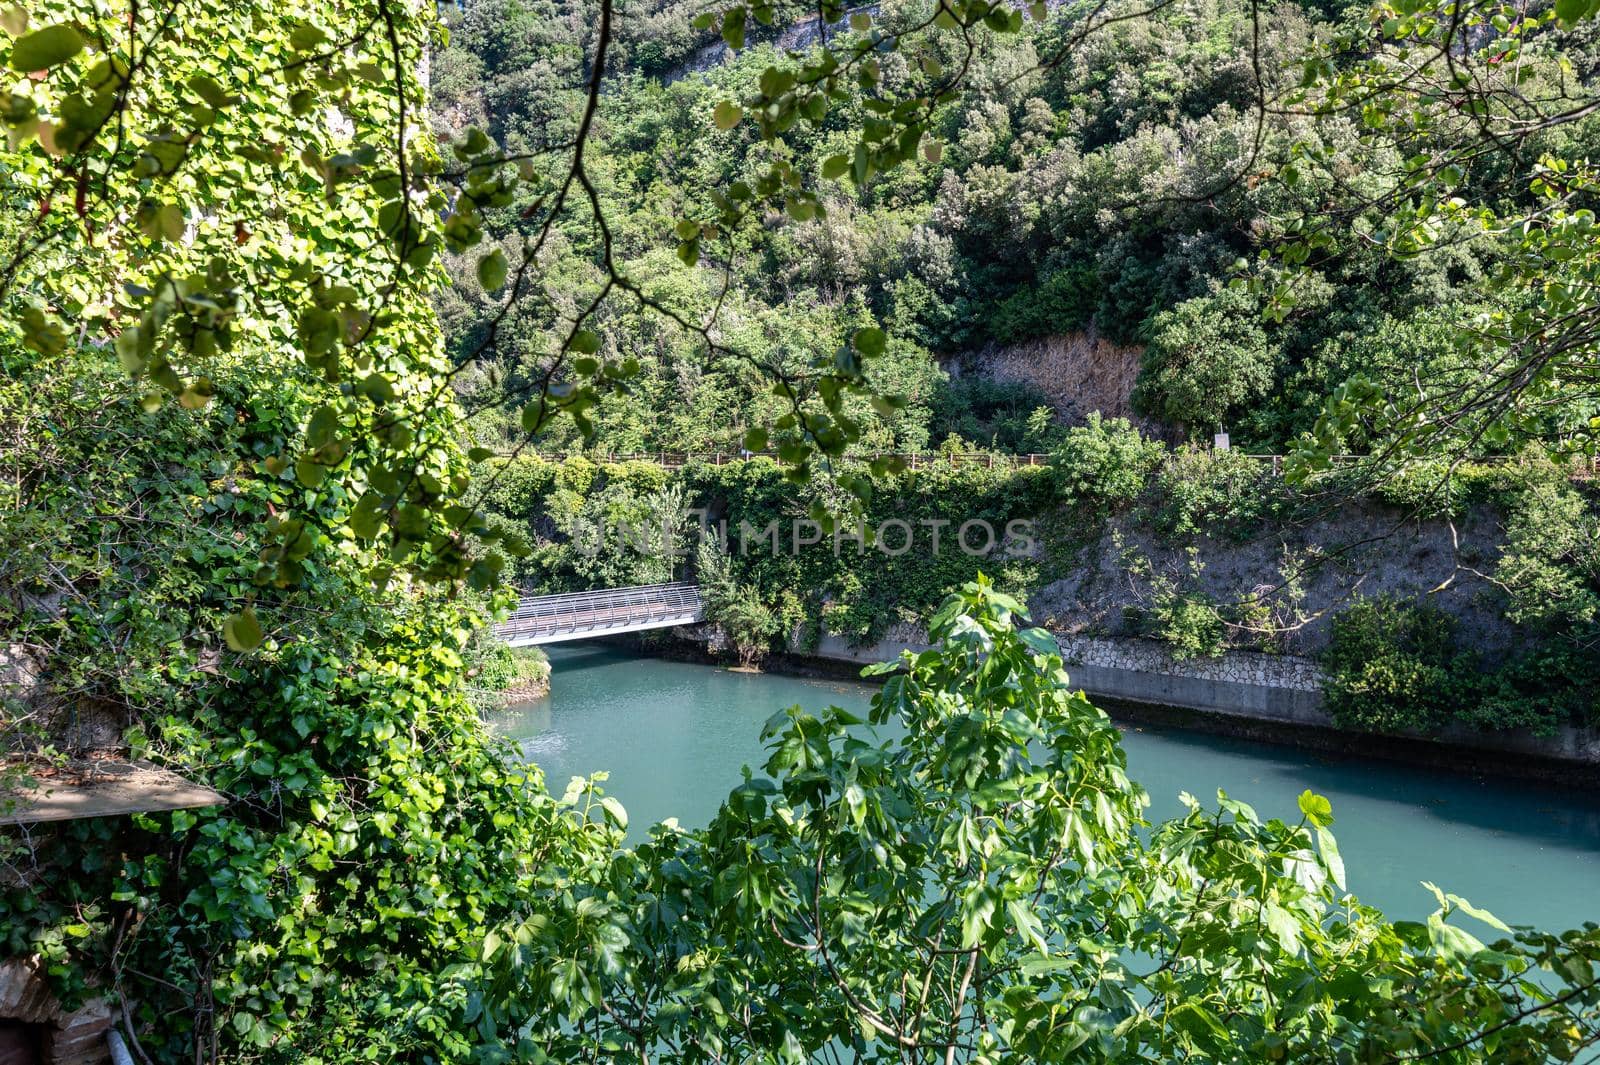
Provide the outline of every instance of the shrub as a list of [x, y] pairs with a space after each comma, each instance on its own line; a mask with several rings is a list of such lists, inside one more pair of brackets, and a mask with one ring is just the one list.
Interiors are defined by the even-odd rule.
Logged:
[[1014, 344], [1037, 338], [1065, 333], [1080, 328], [1092, 315], [1099, 298], [1099, 282], [1092, 268], [1084, 266], [1054, 271], [1036, 285], [1023, 288], [998, 304], [990, 317], [990, 333], [1002, 344]]
[[518, 667], [515, 653], [508, 644], [480, 630], [481, 635], [477, 635], [467, 649], [465, 677], [477, 688], [497, 692], [504, 691], [512, 685], [517, 678]]
[[1134, 500], [1143, 492], [1148, 477], [1166, 451], [1159, 442], [1147, 440], [1125, 418], [1102, 419], [1100, 412], [1093, 412], [1085, 425], [1068, 429], [1053, 455], [1052, 463], [1062, 496], [1072, 503], [1091, 506], [1098, 518]]
[[1451, 679], [1455, 671], [1472, 668], [1455, 646], [1453, 617], [1431, 605], [1388, 597], [1359, 599], [1333, 620], [1330, 643], [1321, 660], [1328, 677], [1325, 687], [1328, 709], [1340, 726], [1373, 731], [1434, 730], [1454, 718], [1460, 703], [1460, 691]]
[[1507, 618], [1515, 623], [1532, 625], [1563, 640], [1590, 645], [1600, 628], [1600, 518], [1579, 492], [1564, 481], [1538, 481], [1522, 493], [1507, 524], [1508, 540], [1495, 574], [1508, 596]]
[[1180, 591], [1169, 584], [1157, 587], [1146, 621], [1150, 633], [1167, 642], [1173, 658], [1180, 661], [1200, 657], [1217, 657], [1225, 648], [1226, 626], [1215, 602], [1202, 591]]
[[1600, 662], [1590, 649], [1547, 644], [1517, 657], [1481, 682], [1479, 699], [1463, 703], [1457, 714], [1465, 724], [1486, 730], [1527, 728], [1541, 734], [1551, 734], [1560, 724], [1600, 724]]
[[1158, 473], [1153, 501], [1147, 517], [1156, 531], [1170, 538], [1182, 538], [1215, 531], [1228, 538], [1243, 541], [1263, 519], [1280, 511], [1289, 501], [1283, 483], [1262, 463], [1236, 451], [1217, 451], [1190, 446], [1172, 452]]
[[773, 639], [781, 632], [780, 616], [764, 603], [756, 587], [736, 581], [731, 560], [712, 540], [701, 540], [697, 556], [696, 575], [704, 598], [706, 619], [719, 627], [728, 638], [742, 666], [748, 668], [767, 655]]
[[550, 670], [548, 658], [538, 647], [513, 648], [494, 636], [488, 628], [479, 628], [464, 653], [466, 681], [475, 694], [486, 693], [522, 692], [546, 680]]
[[1024, 382], [1004, 382], [975, 377], [953, 379], [936, 390], [932, 402], [932, 419], [927, 438], [937, 440], [955, 434], [971, 442], [1013, 452], [1025, 451], [1046, 444], [1052, 425], [1039, 425], [1035, 414], [1041, 408], [1051, 408], [1051, 400], [1037, 386]]

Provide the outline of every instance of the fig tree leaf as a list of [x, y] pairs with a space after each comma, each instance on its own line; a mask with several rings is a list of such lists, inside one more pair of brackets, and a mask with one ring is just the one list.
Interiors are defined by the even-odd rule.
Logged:
[[233, 651], [248, 652], [259, 646], [263, 638], [263, 633], [253, 608], [247, 607], [241, 611], [232, 615], [224, 621], [223, 628], [224, 640]]
[[84, 49], [83, 38], [72, 26], [60, 24], [45, 27], [19, 37], [13, 47], [9, 66], [24, 73], [48, 69], [66, 62]]

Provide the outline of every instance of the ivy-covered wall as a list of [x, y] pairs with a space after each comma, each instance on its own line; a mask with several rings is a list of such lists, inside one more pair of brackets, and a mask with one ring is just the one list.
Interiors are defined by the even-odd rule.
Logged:
[[[797, 631], [807, 643], [823, 630], [864, 645], [897, 622], [922, 622], [947, 588], [982, 571], [1029, 602], [1036, 619], [1063, 633], [1152, 637], [1179, 659], [1208, 657], [1230, 648], [1318, 657], [1329, 675], [1329, 704], [1341, 722], [1359, 729], [1548, 728], [1600, 719], [1595, 700], [1600, 609], [1600, 499], [1584, 472], [1541, 456], [1452, 467], [1423, 465], [1384, 479], [1356, 470], [1335, 471], [1304, 485], [1289, 485], [1268, 463], [1234, 452], [1170, 449], [1121, 422], [1096, 420], [1066, 431], [1048, 466], [1020, 467], [952, 459], [886, 478], [862, 515], [828, 531], [821, 511], [838, 502], [822, 484], [799, 489], [774, 465], [762, 459], [668, 470], [649, 464], [597, 465], [581, 458], [558, 464], [530, 456], [498, 463], [489, 508], [533, 542], [519, 575], [532, 591], [647, 582], [716, 567], [714, 608], [745, 618], [744, 641], [775, 647]], [[642, 555], [634, 540], [613, 535], [598, 543], [582, 531], [605, 522], [675, 530], [679, 556], [667, 562]], [[969, 521], [998, 532], [993, 551], [964, 551], [955, 534]], [[726, 538], [721, 562], [710, 562], [692, 547], [702, 527]], [[857, 543], [858, 521], [881, 536]]]
[[[620, 840], [603, 822], [585, 828], [544, 791], [537, 771], [486, 735], [462, 685], [469, 634], [483, 616], [473, 597], [374, 589], [365, 574], [372, 555], [333, 535], [313, 535], [298, 554], [301, 582], [285, 587], [261, 577], [260, 525], [304, 491], [289, 478], [262, 474], [260, 458], [279, 452], [303, 412], [298, 392], [240, 374], [223, 379], [206, 410], [143, 410], [115, 371], [60, 359], [0, 383], [1, 527], [8, 545], [0, 572], [0, 641], [38, 682], [0, 690], [0, 729], [11, 773], [59, 770], [100, 754], [148, 758], [223, 792], [220, 807], [7, 829], [0, 839], [0, 957], [37, 957], [68, 1008], [92, 993], [123, 1006], [149, 1059], [299, 1062], [466, 1060], [477, 1045], [516, 1040], [515, 1021], [484, 1012], [483, 989], [505, 974], [506, 959], [489, 937], [519, 922], [542, 876]], [[264, 630], [261, 646], [245, 654], [226, 646], [221, 620], [254, 601]], [[313, 512], [331, 518], [349, 501], [325, 492]]]

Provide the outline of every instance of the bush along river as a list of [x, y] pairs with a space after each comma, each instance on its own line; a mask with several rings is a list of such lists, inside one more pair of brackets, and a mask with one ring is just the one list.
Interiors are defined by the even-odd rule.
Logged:
[[[1296, 797], [1307, 787], [1331, 799], [1351, 892], [1395, 917], [1421, 919], [1437, 905], [1421, 881], [1429, 880], [1492, 911], [1508, 923], [1570, 928], [1600, 917], [1600, 805], [1595, 794], [1326, 755], [1172, 729], [1127, 725], [1122, 729], [1131, 775], [1151, 792], [1151, 819], [1177, 815], [1184, 790], [1210, 804], [1219, 785], [1262, 815], [1297, 819]], [[859, 683], [733, 672], [699, 664], [654, 659], [605, 645], [577, 643], [549, 647], [553, 678], [549, 694], [494, 715], [495, 728], [518, 742], [558, 795], [573, 775], [609, 772], [602, 789], [622, 802], [630, 816], [630, 840], [643, 839], [650, 825], [671, 817], [687, 828], [707, 824], [747, 764], [758, 770], [766, 758], [758, 733], [773, 711], [798, 703], [814, 710], [831, 704], [864, 713], [874, 689]]]

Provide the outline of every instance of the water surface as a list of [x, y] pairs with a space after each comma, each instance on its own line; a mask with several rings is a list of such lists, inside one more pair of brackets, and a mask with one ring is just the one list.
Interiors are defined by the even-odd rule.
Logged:
[[[1363, 759], [1348, 759], [1173, 729], [1127, 726], [1123, 731], [1132, 775], [1151, 792], [1153, 818], [1178, 813], [1178, 793], [1187, 790], [1209, 803], [1218, 787], [1253, 805], [1261, 816], [1298, 819], [1296, 796], [1307, 787], [1331, 799], [1350, 890], [1395, 916], [1422, 917], [1436, 905], [1419, 881], [1431, 880], [1511, 922], [1563, 928], [1600, 918], [1600, 795], [1498, 780], [1482, 780]], [[673, 816], [689, 828], [707, 823], [746, 764], [759, 768], [765, 759], [758, 732], [775, 710], [798, 703], [814, 709], [832, 704], [864, 712], [873, 690], [865, 685], [732, 672], [702, 665], [643, 658], [600, 645], [577, 643], [550, 647], [553, 675], [550, 695], [499, 714], [497, 722], [545, 772], [552, 791], [561, 792], [570, 776], [609, 771], [604, 789], [627, 806], [634, 839], [650, 824]]]

